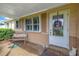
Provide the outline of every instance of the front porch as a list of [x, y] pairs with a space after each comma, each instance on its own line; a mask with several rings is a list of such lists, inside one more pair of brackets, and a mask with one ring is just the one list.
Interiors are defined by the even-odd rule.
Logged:
[[[12, 26], [10, 26], [11, 28], [12, 29], [16, 31], [21, 31], [25, 32], [26, 36], [28, 33], [28, 39], [25, 39], [27, 40], [23, 42], [25, 42], [24, 45], [22, 41], [20, 42], [13, 42], [11, 41], [12, 44], [15, 44], [16, 48], [14, 50], [14, 47], [12, 51], [16, 51], [18, 56], [18, 53], [22, 53], [21, 56], [22, 54], [25, 55], [43, 55], [41, 56], [48, 55], [54, 55], [58, 56], [57, 55], [61, 56], [61, 55], [65, 56], [69, 55], [69, 53], [71, 50], [74, 55], [79, 55], [79, 45], [78, 47], [79, 40], [79, 36], [78, 38], [79, 34], [79, 23], [77, 22], [79, 22], [78, 18], [79, 20], [78, 14], [79, 16], [79, 8], [76, 7], [79, 7], [79, 4], [68, 4], [60, 6], [54, 8], [46, 9], [46, 10], [35, 13], [28, 15], [20, 17], [16, 20], [11, 20], [6, 22], [11, 24], [8, 24]], [[10, 53], [6, 55], [17, 55], [13, 52]], [[26, 51], [26, 53], [22, 52], [20, 52], [19, 49], [19, 48], [20, 48], [21, 48], [20, 50], [24, 50], [23, 49]], [[17, 35], [14, 36], [18, 36], [20, 40], [24, 40], [23, 38]], [[17, 39], [18, 41], [18, 38], [17, 38], [13, 39], [13, 40]], [[73, 52], [73, 49], [75, 49], [75, 52]], [[18, 49], [17, 46], [17, 45], [20, 46], [19, 47]], [[29, 54], [30, 53], [32, 53], [34, 54]], [[28, 51], [29, 53], [27, 54]]]
[[[0, 56], [68, 56], [68, 51], [66, 49], [60, 48], [58, 50], [58, 47], [53, 46], [53, 50], [52, 48], [44, 48], [41, 46], [33, 43], [27, 42], [26, 41], [26, 45], [25, 43], [24, 45], [22, 41], [13, 42], [9, 41], [7, 41], [4, 43], [3, 41], [2, 46], [4, 46], [2, 50], [0, 52]], [[14, 45], [12, 48], [13, 43]]]

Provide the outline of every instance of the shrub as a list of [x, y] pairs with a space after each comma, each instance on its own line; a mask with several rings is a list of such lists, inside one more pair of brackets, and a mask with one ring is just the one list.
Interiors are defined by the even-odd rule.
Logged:
[[14, 33], [14, 31], [12, 29], [0, 28], [0, 40], [6, 40], [11, 39]]

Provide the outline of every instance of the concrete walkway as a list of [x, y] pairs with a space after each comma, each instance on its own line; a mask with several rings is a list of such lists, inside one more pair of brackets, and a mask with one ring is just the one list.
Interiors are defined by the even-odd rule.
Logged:
[[36, 54], [32, 53], [29, 52], [19, 47], [15, 48], [12, 48], [11, 52], [7, 55], [9, 56], [38, 56]]
[[68, 56], [68, 50], [66, 49], [54, 46], [52, 46], [49, 48], [47, 48], [47, 49], [40, 46], [39, 45], [28, 42], [26, 42], [23, 46], [23, 42], [21, 41], [19, 42], [12, 42], [14, 43], [10, 42], [7, 42], [1, 45], [0, 43], [0, 45], [4, 47], [3, 48], [0, 53], [0, 56]]
[[[10, 42], [5, 42], [1, 44], [0, 45], [3, 47], [1, 51], [0, 56], [38, 56], [42, 54], [45, 48], [42, 47], [42, 46], [28, 42], [27, 41], [24, 45], [24, 42], [21, 41], [13, 42], [8, 41]], [[13, 48], [13, 46], [14, 46], [14, 47]]]
[[2, 44], [3, 47], [1, 51], [0, 56], [37, 56], [37, 54], [32, 53], [18, 46], [13, 48], [9, 48], [14, 44], [10, 42], [6, 42], [8, 43]]

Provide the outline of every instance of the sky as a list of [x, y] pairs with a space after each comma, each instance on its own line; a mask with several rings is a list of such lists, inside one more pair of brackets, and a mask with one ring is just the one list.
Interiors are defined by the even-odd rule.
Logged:
[[4, 16], [0, 16], [0, 22], [2, 20], [6, 20], [6, 17]]
[[10, 19], [10, 18], [4, 16], [0, 16], [0, 23], [4, 23], [5, 20]]
[[6, 20], [11, 19], [9, 18], [4, 16], [0, 16], [0, 22]]

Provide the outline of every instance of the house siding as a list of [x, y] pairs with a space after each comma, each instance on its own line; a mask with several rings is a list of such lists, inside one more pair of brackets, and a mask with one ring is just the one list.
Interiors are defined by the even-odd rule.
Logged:
[[[15, 31], [24, 31], [24, 20], [25, 19], [21, 18], [17, 21], [19, 22], [18, 25], [19, 25], [18, 28], [15, 28]], [[15, 27], [16, 27], [16, 26], [15, 25]]]
[[[49, 9], [48, 11], [50, 15], [51, 11], [52, 13], [58, 10], [60, 11], [68, 9], [70, 9], [70, 13], [68, 14], [69, 16], [69, 40], [70, 50], [72, 47], [77, 48], [77, 55], [79, 55], [79, 7], [78, 9], [79, 5], [79, 4], [70, 4], [65, 6], [64, 6], [53, 9], [52, 8], [49, 12]], [[54, 11], [52, 11], [51, 10], [52, 10]]]
[[46, 22], [47, 16], [47, 14], [45, 13], [40, 14], [41, 16], [41, 32], [32, 32], [28, 33], [28, 41], [32, 42], [33, 43], [41, 45], [45, 47], [47, 44], [48, 46], [48, 39], [47, 26], [46, 27], [47, 23], [47, 20]]
[[41, 23], [42, 27], [41, 25], [42, 31], [42, 32], [46, 33], [47, 31], [47, 13], [42, 13], [41, 16]]
[[44, 47], [48, 45], [48, 34], [42, 33], [43, 32], [39, 33], [34, 33], [30, 32], [29, 34], [28, 32], [28, 41], [29, 41], [36, 44], [40, 45]]
[[[48, 39], [47, 26], [46, 27], [47, 23], [47, 13], [43, 13], [41, 14], [36, 14], [39, 15], [40, 15], [41, 20], [40, 18], [41, 22], [41, 32], [28, 32], [28, 41], [32, 42], [33, 43], [38, 44], [44, 46], [48, 45]], [[25, 30], [24, 26], [24, 22], [27, 17], [24, 18], [20, 18], [19, 23], [20, 21], [20, 25], [19, 25], [21, 30], [24, 31]], [[31, 16], [27, 16], [30, 17], [37, 16], [35, 15]], [[26, 33], [27, 33], [27, 32], [26, 31]]]
[[15, 21], [11, 21], [7, 22], [9, 25], [6, 24], [6, 28], [9, 28], [15, 30]]
[[[47, 29], [48, 29], [48, 22], [47, 22], [47, 18], [49, 22], [49, 15], [50, 13], [53, 13], [57, 11], [67, 10], [67, 9], [70, 9], [70, 11], [68, 15], [69, 16], [69, 45], [70, 45], [70, 48], [74, 47], [74, 48], [77, 48], [78, 49], [78, 52], [79, 52], [79, 45], [78, 44], [79, 44], [79, 23], [78, 23], [79, 21], [78, 19], [79, 19], [79, 16], [78, 15], [79, 15], [79, 8], [78, 7], [79, 7], [79, 4], [68, 4], [68, 5], [60, 6], [60, 7], [53, 8], [43, 12], [37, 13], [41, 15], [41, 32], [30, 32], [28, 33], [28, 41], [33, 42], [33, 43], [39, 44], [39, 45], [43, 45], [43, 46], [49, 45], [48, 42], [49, 39], [48, 39], [48, 30]], [[22, 24], [22, 26], [21, 26], [22, 30], [25, 30], [23, 29], [24, 28], [24, 25]], [[21, 20], [24, 20], [26, 17], [22, 18]], [[22, 23], [24, 23], [23, 21]], [[79, 53], [78, 54], [79, 54]]]
[[48, 10], [49, 15], [51, 13], [57, 12], [55, 11], [60, 11], [69, 9], [71, 11], [68, 13], [69, 19], [69, 41], [70, 49], [72, 47], [76, 48], [77, 46], [77, 24], [78, 16], [79, 12], [78, 14], [79, 10], [79, 7], [78, 9], [79, 4], [70, 4], [66, 5], [52, 9]]

